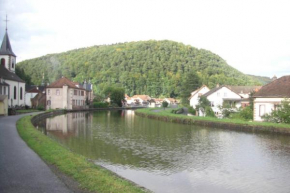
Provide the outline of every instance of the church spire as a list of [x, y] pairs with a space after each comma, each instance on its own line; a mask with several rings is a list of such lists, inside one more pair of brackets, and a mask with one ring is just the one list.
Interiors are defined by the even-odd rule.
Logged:
[[15, 57], [17, 56], [13, 53], [9, 38], [7, 31], [7, 22], [10, 20], [7, 20], [7, 14], [6, 16], [6, 20], [3, 21], [6, 21], [6, 30], [2, 43], [0, 50], [0, 55], [11, 55]]

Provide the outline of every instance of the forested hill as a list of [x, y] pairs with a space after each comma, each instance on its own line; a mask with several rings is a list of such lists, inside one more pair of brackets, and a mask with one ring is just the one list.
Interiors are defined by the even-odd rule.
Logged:
[[259, 83], [248, 76], [242, 73], [230, 66], [219, 56], [207, 50], [194, 48], [194, 47], [171, 41], [157, 41], [151, 40], [149, 41], [143, 41], [97, 46], [79, 49], [57, 54], [52, 54], [37, 58], [21, 62], [17, 64], [17, 73], [20, 77], [29, 82], [29, 76], [31, 84], [41, 84], [44, 72], [46, 81], [52, 82], [63, 75], [73, 80], [82, 82], [84, 79], [89, 80], [94, 84], [94, 92], [99, 93], [108, 85], [114, 85], [124, 87], [128, 95], [139, 94], [146, 94], [157, 97], [161, 95], [166, 96], [178, 96], [179, 94], [187, 72], [194, 71], [198, 74], [202, 83], [212, 88], [217, 84], [238, 85], [257, 85]]

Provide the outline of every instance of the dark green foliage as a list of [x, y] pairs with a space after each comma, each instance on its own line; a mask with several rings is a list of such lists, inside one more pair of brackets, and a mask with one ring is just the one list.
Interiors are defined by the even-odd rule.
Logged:
[[196, 106], [196, 110], [199, 111], [199, 110], [203, 112], [204, 115], [205, 113], [205, 116], [210, 117], [215, 117], [215, 115], [211, 107], [210, 106], [210, 102], [205, 96], [201, 96], [199, 99], [198, 105]]
[[290, 124], [290, 99], [286, 99], [281, 102], [281, 104], [275, 109], [277, 110], [273, 110], [271, 114], [267, 114], [262, 117], [266, 122], [283, 123], [285, 123]]
[[168, 108], [168, 104], [169, 105], [167, 101], [163, 101], [162, 103], [162, 107], [165, 109], [167, 106]]
[[190, 96], [191, 92], [197, 89], [201, 86], [201, 80], [199, 76], [198, 76], [196, 72], [192, 71], [185, 73], [185, 77], [182, 82], [180, 97], [181, 95], [181, 101], [182, 105], [189, 105], [189, 101], [188, 99]]
[[188, 112], [193, 115], [196, 115], [196, 110], [192, 107], [188, 107]]
[[106, 102], [105, 103], [103, 102], [94, 102], [93, 105], [94, 108], [106, 108], [110, 105]]
[[244, 108], [238, 113], [240, 115], [238, 116], [242, 118], [240, 119], [247, 120], [253, 120], [253, 110], [251, 106], [248, 106]]
[[36, 109], [41, 111], [45, 110], [44, 106], [42, 105], [38, 105]]
[[110, 93], [111, 105], [115, 104], [114, 103], [118, 105], [116, 106], [122, 107], [122, 101], [124, 101], [124, 98], [125, 92], [123, 88], [112, 88], [111, 92]]
[[[42, 75], [44, 72], [50, 83], [63, 75], [74, 81], [82, 82], [84, 79], [89, 80], [94, 84], [94, 93], [99, 94], [103, 93], [105, 87], [113, 85], [120, 85], [117, 87], [123, 87], [129, 96], [136, 94], [147, 94], [153, 97], [163, 96], [166, 97], [178, 97], [181, 93], [183, 81], [187, 73], [194, 72], [198, 75], [201, 83], [213, 88], [217, 83], [231, 85], [256, 85], [257, 83], [247, 76], [230, 66], [219, 56], [207, 50], [199, 49], [179, 43], [171, 41], [157, 41], [152, 40], [136, 42], [123, 43], [112, 45], [96, 46], [74, 50], [58, 54], [53, 54], [34, 59], [28, 60], [18, 63], [16, 69], [20, 72], [19, 76], [30, 75], [32, 84], [39, 85], [42, 81]], [[186, 95], [188, 95], [188, 90], [192, 91], [196, 88], [194, 84], [186, 86]]]

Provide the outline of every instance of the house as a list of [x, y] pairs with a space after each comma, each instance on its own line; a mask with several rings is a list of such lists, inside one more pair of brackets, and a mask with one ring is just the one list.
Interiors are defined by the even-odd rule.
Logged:
[[162, 101], [166, 101], [169, 105], [173, 105], [178, 103], [176, 99], [172, 98], [166, 98]]
[[257, 92], [253, 95], [254, 101], [254, 108], [253, 117], [254, 121], [263, 121], [262, 115], [269, 114], [276, 109], [279, 104], [281, 104], [281, 101], [287, 98], [290, 98], [290, 75], [286, 76], [284, 76], [278, 79], [275, 79], [271, 82], [265, 85]]
[[[27, 106], [31, 108], [32, 108], [33, 104], [32, 106], [32, 99], [37, 95], [40, 93], [44, 92], [45, 94], [45, 86], [37, 86], [31, 85], [33, 86], [26, 85], [25, 100], [25, 106]], [[38, 106], [34, 106], [34, 108], [36, 107]]]
[[41, 107], [46, 108], [46, 95], [45, 91], [43, 92], [38, 93], [35, 97], [31, 99], [31, 107], [34, 108]]
[[131, 97], [127, 97], [125, 98], [127, 102], [127, 104], [132, 105], [132, 104], [143, 105], [148, 104], [151, 99], [151, 97], [147, 95], [135, 95]]
[[190, 105], [191, 107], [196, 108], [197, 103], [198, 104], [200, 96], [201, 96], [206, 93], [210, 91], [210, 90], [207, 86], [203, 85], [203, 86], [196, 90], [192, 92], [190, 98], [189, 96]]
[[241, 107], [245, 107], [250, 105], [250, 99], [249, 99], [251, 94], [256, 92], [260, 90], [262, 86], [228, 86], [230, 85], [226, 86], [234, 92], [238, 94], [242, 97], [244, 98], [241, 101]]
[[212, 89], [203, 95], [204, 96], [210, 101], [212, 110], [213, 110], [216, 115], [221, 115], [221, 112], [220, 107], [224, 104], [222, 103], [226, 102], [233, 107], [237, 107], [237, 108], [241, 107], [241, 101], [242, 97], [238, 94], [233, 91], [226, 86], [217, 86], [217, 87]]
[[24, 106], [25, 104], [24, 91], [25, 93], [25, 81], [24, 81], [15, 74], [16, 64], [16, 56], [12, 50], [8, 34], [6, 28], [6, 31], [1, 45], [0, 52], [0, 77], [6, 85], [4, 91], [2, 85], [2, 91], [3, 95], [6, 95], [8, 99], [8, 105], [12, 107], [13, 106]]
[[62, 77], [48, 86], [46, 88], [46, 109], [81, 109], [86, 108], [86, 89], [78, 87], [75, 83], [71, 81], [67, 78], [66, 77]]

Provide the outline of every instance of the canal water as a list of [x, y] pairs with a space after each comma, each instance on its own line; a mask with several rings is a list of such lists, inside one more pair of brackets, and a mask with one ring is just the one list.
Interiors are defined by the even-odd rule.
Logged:
[[72, 150], [93, 160], [97, 164], [101, 165], [126, 178], [154, 192], [192, 192], [207, 193], [211, 192], [220, 193], [234, 192], [241, 193], [273, 192], [277, 193], [290, 192], [290, 137], [280, 135], [242, 132], [178, 124], [159, 121], [136, 116], [132, 110], [124, 111], [104, 111], [71, 113], [41, 120], [38, 124], [45, 134]]

